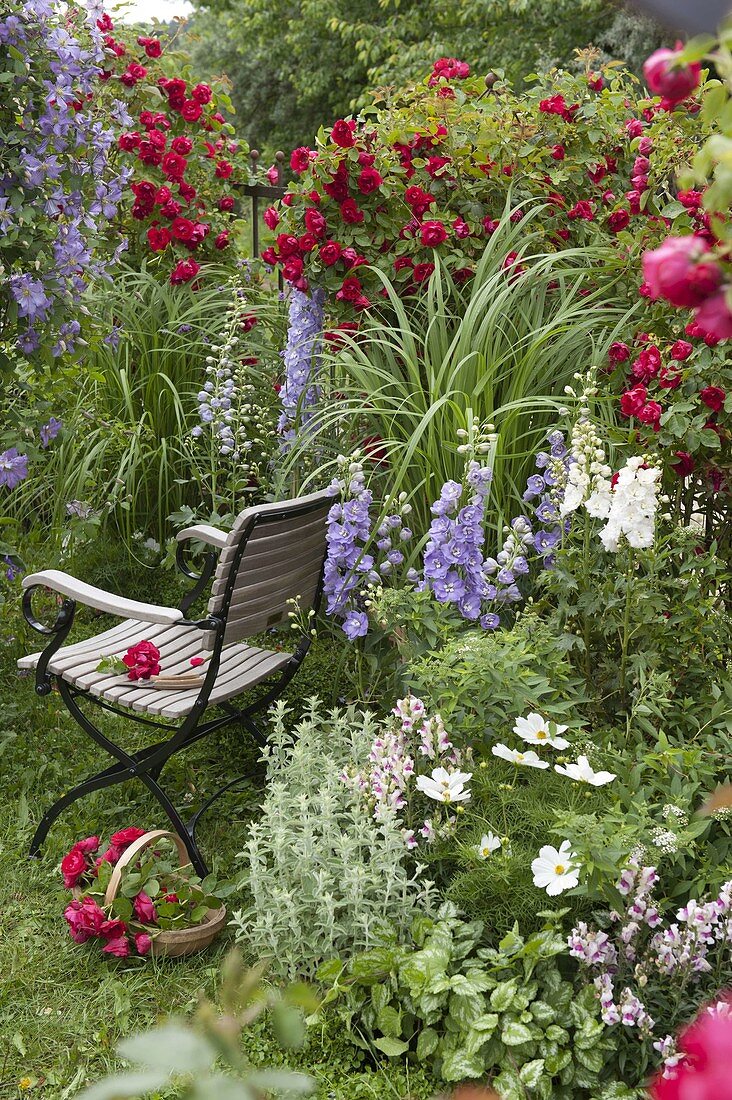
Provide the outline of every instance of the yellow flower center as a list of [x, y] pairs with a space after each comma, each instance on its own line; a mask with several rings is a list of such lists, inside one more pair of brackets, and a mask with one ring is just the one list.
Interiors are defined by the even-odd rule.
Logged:
[[520, 762], [524, 760], [524, 754], [517, 751], [516, 756], [516, 762]]
[[536, 734], [537, 740], [542, 740], [547, 738], [549, 733], [544, 729], [539, 729]]
[[488, 846], [486, 846], [481, 849], [481, 854], [485, 857], [486, 857], [490, 854], [491, 850]]
[[559, 875], [563, 875], [565, 872], [565, 866], [561, 864], [559, 864], [555, 866], [555, 873]]

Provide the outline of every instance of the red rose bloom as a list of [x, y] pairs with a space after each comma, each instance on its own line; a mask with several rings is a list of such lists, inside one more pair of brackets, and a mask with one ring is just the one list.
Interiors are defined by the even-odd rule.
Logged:
[[277, 236], [276, 245], [282, 258], [286, 258], [299, 253], [299, 244], [297, 238], [291, 235], [282, 233]]
[[312, 208], [308, 208], [305, 213], [304, 220], [307, 231], [317, 239], [321, 239], [325, 237], [327, 230], [326, 220], [320, 211]]
[[202, 114], [202, 106], [194, 100], [190, 100], [185, 100], [180, 109], [181, 116], [185, 121], [192, 122], [198, 121]]
[[152, 941], [151, 937], [145, 933], [136, 933], [134, 937], [135, 947], [136, 950], [139, 955], [144, 956], [150, 952]]
[[189, 154], [193, 147], [193, 142], [187, 135], [179, 135], [172, 140], [171, 147], [174, 152], [185, 156]]
[[348, 198], [340, 204], [341, 215], [344, 221], [349, 224], [360, 224], [364, 219], [364, 215], [362, 210], [358, 206], [353, 198]]
[[[129, 648], [122, 658], [123, 663], [129, 668], [128, 676], [129, 680], [149, 679], [160, 672], [160, 652], [152, 642], [143, 640]], [[112, 843], [116, 843], [113, 838]]]
[[148, 244], [153, 252], [163, 252], [170, 242], [171, 238], [171, 232], [165, 227], [153, 227], [148, 228], [147, 235]]
[[147, 56], [154, 59], [160, 57], [162, 52], [162, 47], [159, 39], [140, 36], [137, 39], [137, 44], [143, 47]]
[[162, 160], [162, 171], [166, 178], [170, 180], [180, 180], [183, 176], [187, 167], [187, 162], [185, 158], [174, 152], [167, 152]]
[[265, 264], [274, 267], [277, 263], [278, 258], [276, 252], [271, 246], [263, 250], [261, 254], [261, 258]]
[[630, 356], [630, 350], [626, 343], [619, 342], [613, 342], [610, 346], [608, 353], [608, 357], [612, 363], [616, 364], [627, 361]]
[[663, 366], [658, 375], [658, 384], [660, 388], [672, 390], [677, 388], [681, 384], [682, 378], [680, 370], [672, 367]]
[[228, 231], [224, 230], [217, 235], [214, 241], [214, 245], [217, 250], [225, 250], [230, 244]]
[[219, 210], [223, 212], [229, 212], [234, 209], [235, 201], [232, 196], [222, 196], [218, 201], [217, 205]]
[[141, 135], [136, 131], [120, 134], [118, 141], [118, 145], [120, 149], [127, 152], [131, 152], [139, 147], [141, 140]]
[[293, 282], [302, 276], [304, 268], [302, 259], [298, 256], [293, 255], [287, 258], [283, 266], [283, 276], [288, 282]]
[[631, 369], [633, 377], [641, 381], [646, 382], [655, 377], [658, 373], [661, 366], [661, 359], [659, 350], [655, 345], [651, 345], [643, 349], [638, 357], [634, 362]]
[[230, 177], [233, 171], [233, 166], [230, 162], [223, 160], [217, 162], [215, 172], [216, 178], [226, 179]]
[[328, 241], [321, 246], [319, 251], [319, 255], [323, 263], [327, 266], [332, 266], [338, 261], [341, 256], [342, 249], [340, 244], [334, 241]]
[[206, 83], [200, 83], [195, 85], [191, 91], [191, 98], [197, 103], [201, 105], [208, 104], [212, 98], [212, 89]]
[[620, 401], [621, 412], [627, 417], [637, 416], [645, 404], [647, 399], [647, 391], [645, 385], [639, 384], [622, 394]]
[[362, 286], [357, 276], [349, 276], [344, 279], [341, 287], [336, 294], [336, 300], [343, 301], [355, 302], [362, 294]]
[[[269, 229], [274, 230], [279, 223], [280, 219], [278, 212], [274, 207], [269, 207], [264, 211], [263, 218], [264, 223]], [[219, 202], [219, 208], [221, 208], [221, 204]]]
[[132, 826], [115, 832], [110, 838], [110, 844], [121, 853], [135, 841], [145, 834], [145, 830]]
[[200, 266], [193, 258], [179, 261], [170, 276], [170, 281], [172, 285], [179, 285], [190, 281], [195, 278], [200, 270]]
[[470, 227], [459, 215], [452, 223], [452, 228], [455, 235], [460, 240], [465, 239], [470, 236]]
[[722, 388], [714, 386], [707, 386], [699, 392], [699, 396], [705, 405], [717, 413], [721, 409], [725, 402], [726, 394]]
[[182, 207], [177, 201], [172, 199], [162, 205], [160, 211], [163, 216], [172, 220], [180, 214]]
[[628, 227], [630, 220], [630, 212], [624, 209], [621, 209], [610, 214], [608, 221], [608, 226], [611, 232], [617, 233]]
[[184, 242], [190, 241], [194, 230], [194, 224], [190, 219], [183, 217], [176, 217], [171, 224], [171, 231], [173, 236], [178, 240]]
[[423, 263], [419, 264], [415, 264], [413, 270], [413, 277], [415, 282], [419, 283], [428, 280], [434, 271], [435, 267], [434, 263]]
[[551, 150], [551, 157], [558, 161], [562, 161], [565, 157], [565, 149], [563, 145], [559, 144], [555, 144]]
[[676, 50], [659, 49], [648, 57], [643, 66], [643, 71], [648, 87], [653, 94], [662, 96], [666, 103], [663, 105], [671, 107], [687, 98], [699, 85], [701, 70], [701, 62], [680, 65], [677, 60], [684, 47], [679, 43]]
[[571, 220], [583, 220], [590, 221], [594, 220], [594, 212], [591, 202], [584, 200], [580, 200], [571, 208], [567, 211], [567, 217]]
[[442, 222], [438, 221], [428, 221], [423, 223], [421, 230], [421, 238], [422, 244], [428, 247], [435, 247], [447, 240], [447, 232]]
[[311, 150], [307, 147], [299, 147], [292, 151], [290, 158], [290, 166], [293, 171], [299, 174], [303, 173], [309, 166], [311, 158]]
[[83, 852], [79, 847], [74, 846], [61, 861], [61, 869], [65, 888], [70, 889], [76, 885], [87, 869], [87, 863]]
[[693, 345], [687, 341], [680, 339], [675, 341], [670, 350], [670, 359], [677, 361], [684, 361], [693, 353]]
[[371, 193], [379, 188], [383, 182], [383, 178], [379, 172], [374, 167], [364, 167], [360, 173], [357, 182], [358, 189], [362, 194], [366, 195]]
[[679, 451], [674, 452], [677, 461], [671, 464], [671, 468], [675, 471], [680, 478], [686, 478], [694, 471], [695, 465], [693, 457], [687, 452]]
[[337, 120], [333, 126], [331, 132], [331, 139], [334, 143], [343, 148], [347, 148], [352, 147], [355, 143], [354, 136], [355, 122], [350, 123], [343, 120]]

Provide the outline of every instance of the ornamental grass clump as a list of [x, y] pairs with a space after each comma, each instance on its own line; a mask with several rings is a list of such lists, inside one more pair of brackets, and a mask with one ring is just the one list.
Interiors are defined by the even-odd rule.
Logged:
[[322, 713], [318, 699], [310, 699], [306, 713], [292, 733], [287, 731], [288, 710], [282, 702], [273, 707], [271, 735], [263, 756], [267, 763], [267, 789], [259, 818], [252, 826], [242, 858], [245, 864], [241, 882], [248, 892], [247, 904], [233, 915], [237, 937], [258, 957], [271, 959], [273, 971], [291, 978], [312, 976], [321, 962], [339, 953], [369, 949], [384, 934], [403, 936], [418, 912], [431, 911], [432, 884], [422, 879], [422, 867], [410, 868], [402, 830], [389, 817], [377, 822], [363, 799], [341, 780], [345, 765], [360, 766], [367, 757], [379, 726], [376, 716], [351, 709]]

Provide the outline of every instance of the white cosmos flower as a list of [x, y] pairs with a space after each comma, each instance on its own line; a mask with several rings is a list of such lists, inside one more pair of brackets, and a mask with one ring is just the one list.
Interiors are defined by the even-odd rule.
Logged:
[[549, 763], [541, 760], [536, 753], [530, 750], [523, 752], [510, 748], [500, 743], [492, 747], [492, 754], [515, 765], [527, 766], [541, 769], [545, 769], [549, 767]]
[[470, 798], [470, 794], [465, 788], [465, 784], [472, 778], [472, 773], [464, 773], [460, 771], [448, 772], [444, 767], [437, 767], [432, 772], [431, 777], [419, 776], [416, 781], [417, 788], [428, 797], [440, 802], [447, 803], [465, 801]]
[[487, 859], [492, 853], [500, 848], [502, 844], [502, 840], [490, 831], [483, 836], [479, 844], [474, 847], [481, 859]]
[[541, 848], [538, 857], [533, 860], [531, 866], [534, 885], [545, 890], [549, 896], [556, 896], [567, 890], [577, 886], [579, 881], [579, 868], [575, 862], [577, 857], [571, 850], [570, 841], [564, 840], [557, 851], [553, 846], [546, 845]]
[[570, 763], [565, 766], [555, 764], [555, 771], [572, 779], [579, 782], [584, 782], [597, 787], [610, 783], [616, 778], [616, 774], [605, 771], [594, 772], [590, 765], [586, 756], [580, 755], [575, 763]]
[[518, 717], [512, 731], [531, 745], [548, 745], [556, 749], [563, 749], [569, 747], [569, 742], [559, 736], [569, 727], [551, 722], [536, 712], [532, 712], [525, 717]]

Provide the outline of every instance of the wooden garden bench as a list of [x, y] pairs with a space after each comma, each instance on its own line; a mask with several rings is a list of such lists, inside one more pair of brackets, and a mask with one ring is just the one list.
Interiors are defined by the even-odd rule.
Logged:
[[[326, 547], [326, 519], [333, 497], [324, 491], [288, 501], [250, 507], [241, 513], [228, 533], [206, 525], [196, 525], [178, 533], [177, 563], [182, 572], [196, 582], [178, 609], [125, 599], [50, 568], [24, 578], [23, 612], [30, 626], [51, 639], [44, 650], [20, 659], [19, 669], [35, 669], [35, 691], [43, 697], [51, 692], [54, 680], [67, 708], [83, 730], [117, 762], [73, 787], [43, 815], [29, 852], [36, 856], [51, 826], [63, 809], [88, 793], [136, 777], [154, 794], [186, 846], [197, 873], [208, 873], [195, 839], [195, 830], [202, 813], [241, 776], [214, 793], [186, 824], [159, 783], [160, 772], [173, 754], [221, 727], [237, 721], [262, 745], [265, 739], [252, 717], [276, 699], [301, 666], [312, 640], [306, 630], [293, 653], [250, 646], [246, 640], [286, 621], [294, 598], [303, 612], [319, 607]], [[204, 656], [199, 687], [165, 689], [96, 670], [104, 656], [122, 656], [140, 640], [151, 640], [160, 651], [163, 675], [192, 674], [191, 657]], [[80, 707], [84, 701], [164, 732], [163, 738], [131, 754], [109, 739]], [[86, 640], [64, 645], [72, 626], [77, 602], [117, 617], [124, 621]], [[64, 598], [55, 622], [48, 628], [34, 618], [32, 595], [39, 587], [52, 590]], [[186, 565], [184, 544], [192, 539], [208, 547], [200, 575]], [[213, 576], [207, 616], [197, 621], [186, 618], [189, 607], [205, 591]], [[262, 682], [264, 689], [241, 709], [232, 701]], [[214, 704], [224, 712], [204, 722], [206, 709]]]

